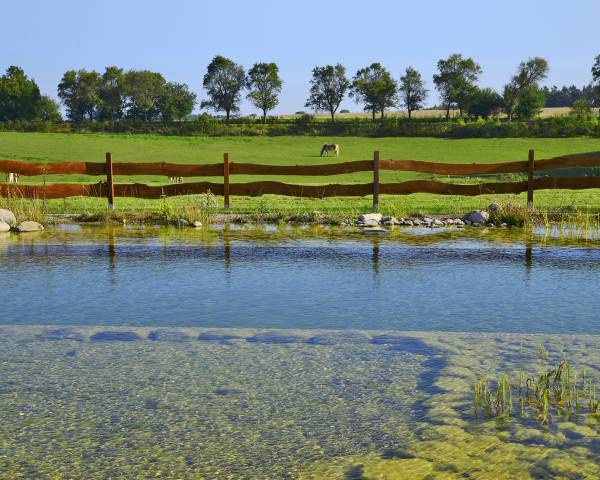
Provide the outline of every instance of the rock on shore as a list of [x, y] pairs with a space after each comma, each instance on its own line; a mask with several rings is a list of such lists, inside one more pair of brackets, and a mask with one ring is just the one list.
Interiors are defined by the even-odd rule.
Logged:
[[0, 222], [3, 222], [12, 225], [16, 224], [16, 218], [14, 214], [14, 213], [9, 210], [0, 208]]

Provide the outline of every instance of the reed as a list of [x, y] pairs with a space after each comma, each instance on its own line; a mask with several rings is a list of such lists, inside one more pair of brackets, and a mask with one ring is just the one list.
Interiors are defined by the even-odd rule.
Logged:
[[[570, 417], [585, 414], [600, 418], [600, 401], [596, 396], [596, 387], [589, 381], [583, 368], [579, 377], [568, 361], [563, 358], [555, 368], [545, 370], [536, 376], [527, 376], [523, 370], [519, 370], [519, 379], [518, 384], [513, 384], [507, 373], [503, 372], [496, 383], [495, 390], [487, 380], [482, 379], [475, 383], [473, 388], [475, 411], [475, 416], [506, 418], [512, 416], [514, 410], [513, 403], [513, 394], [517, 396], [518, 411], [521, 416], [525, 415], [530, 411], [534, 411], [536, 417], [542, 424], [546, 424], [552, 417]], [[541, 344], [539, 353], [545, 353]], [[541, 360], [546, 357], [539, 354]]]

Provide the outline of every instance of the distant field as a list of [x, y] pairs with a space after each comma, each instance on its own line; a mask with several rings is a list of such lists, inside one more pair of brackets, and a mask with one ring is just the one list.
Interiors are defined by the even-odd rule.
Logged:
[[[526, 160], [529, 148], [535, 149], [537, 159], [575, 153], [600, 152], [600, 138], [522, 139], [443, 139], [439, 138], [295, 137], [178, 137], [131, 135], [21, 133], [3, 132], [0, 136], [0, 158], [41, 162], [74, 161], [104, 161], [104, 152], [111, 151], [116, 162], [220, 163], [224, 152], [229, 152], [231, 161], [270, 164], [319, 164], [372, 158], [373, 150], [380, 150], [382, 159], [407, 159], [449, 162], [492, 162]], [[255, 198], [232, 198], [232, 208], [237, 211], [251, 211], [255, 209], [266, 209], [292, 211], [350, 211], [366, 209], [370, 203], [369, 198], [297, 199], [267, 196]], [[490, 196], [470, 198], [416, 194], [402, 197], [383, 197], [381, 206], [397, 212], [412, 212], [449, 213], [479, 206], [499, 196]], [[600, 211], [600, 193], [594, 190], [580, 192], [552, 191], [536, 193], [536, 205], [541, 207]], [[279, 177], [235, 176], [231, 181], [240, 182], [271, 179], [289, 183], [317, 184], [321, 183], [366, 183], [372, 181], [371, 173], [366, 172], [330, 177]], [[91, 208], [105, 208], [103, 200], [70, 199], [50, 203], [52, 211], [74, 211]], [[57, 176], [20, 178], [26, 183], [81, 182], [92, 183], [102, 179], [97, 177], [55, 175]], [[393, 182], [416, 178], [430, 178], [430, 176], [405, 172], [381, 172], [381, 182]], [[128, 209], [156, 209], [157, 201], [119, 199], [118, 206]], [[325, 142], [341, 144], [341, 156], [337, 159], [319, 157], [320, 146]], [[159, 184], [169, 182], [164, 177], [117, 177], [117, 182]], [[524, 202], [524, 196], [517, 196], [513, 201]], [[182, 198], [174, 201], [183, 202], [194, 200]], [[220, 182], [221, 177], [208, 180]]]
[[[428, 118], [445, 117], [446, 113], [445, 110], [431, 109], [419, 110], [412, 113], [415, 118]], [[570, 107], [555, 107], [553, 108], [544, 108], [540, 115], [543, 118], [565, 115], [570, 112]], [[367, 112], [357, 111], [358, 112], [342, 113], [335, 114], [338, 119], [367, 118], [371, 118], [371, 113]], [[386, 112], [386, 117], [407, 117], [406, 111], [394, 111]], [[329, 119], [330, 115], [327, 113], [319, 113], [314, 116], [319, 119]], [[294, 118], [300, 115], [279, 115], [283, 118]], [[451, 116], [458, 116], [458, 110], [451, 112]], [[598, 109], [594, 109], [596, 114], [598, 114]]]

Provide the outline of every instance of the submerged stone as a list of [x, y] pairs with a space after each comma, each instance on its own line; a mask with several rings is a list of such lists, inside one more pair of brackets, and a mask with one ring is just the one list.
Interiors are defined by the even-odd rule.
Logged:
[[122, 341], [129, 342], [139, 340], [142, 338], [139, 335], [133, 332], [127, 331], [101, 331], [103, 332], [98, 332], [90, 336], [90, 341]]
[[247, 342], [254, 343], [281, 344], [296, 343], [305, 341], [302, 337], [293, 335], [289, 335], [281, 334], [273, 332], [265, 332], [246, 339]]
[[199, 335], [197, 339], [201, 341], [225, 341], [242, 339], [243, 337], [237, 335], [229, 334], [225, 334], [217, 332], [212, 332], [208, 331], [210, 332], [205, 332]]
[[158, 341], [179, 342], [187, 341], [191, 338], [187, 334], [179, 330], [160, 329], [151, 332], [147, 335], [148, 340], [154, 341]]

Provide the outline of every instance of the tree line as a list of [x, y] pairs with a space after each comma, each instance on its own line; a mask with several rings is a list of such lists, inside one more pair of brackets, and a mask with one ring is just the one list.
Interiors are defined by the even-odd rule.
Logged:
[[[481, 66], [473, 59], [454, 54], [437, 62], [437, 71], [433, 76], [433, 82], [447, 119], [457, 110], [460, 117], [487, 118], [505, 114], [510, 122], [514, 118], [525, 120], [535, 117], [545, 105], [551, 106], [576, 105], [578, 112], [588, 112], [591, 106], [600, 106], [600, 54], [595, 59], [591, 70], [592, 82], [581, 90], [574, 87], [541, 87], [539, 83], [548, 77], [549, 65], [545, 58], [535, 57], [519, 63], [515, 73], [499, 92], [491, 88], [481, 88], [478, 84], [482, 71]], [[160, 73], [147, 70], [127, 70], [110, 65], [103, 73], [83, 69], [66, 71], [58, 86], [58, 96], [65, 108], [67, 118], [73, 122], [135, 120], [147, 122], [182, 120], [189, 116], [197, 103], [197, 97], [186, 84], [168, 81]], [[344, 98], [350, 97], [376, 120], [377, 114], [382, 120], [387, 110], [397, 107], [404, 108], [410, 120], [414, 111], [423, 108], [429, 94], [421, 73], [408, 66], [398, 80], [381, 63], [374, 63], [359, 70], [350, 78], [344, 66], [339, 64], [316, 66], [312, 71], [309, 93], [305, 106], [317, 111], [329, 112], [332, 122]], [[207, 98], [199, 103], [201, 108], [224, 114], [227, 122], [237, 112], [244, 95], [261, 112], [262, 120], [266, 123], [268, 113], [278, 105], [283, 83], [276, 63], [256, 63], [246, 73], [244, 66], [217, 54], [208, 66], [202, 82]], [[49, 97], [42, 95], [35, 81], [27, 77], [21, 68], [12, 65], [0, 79], [0, 121], [23, 120], [57, 121], [61, 119], [59, 105]]]

